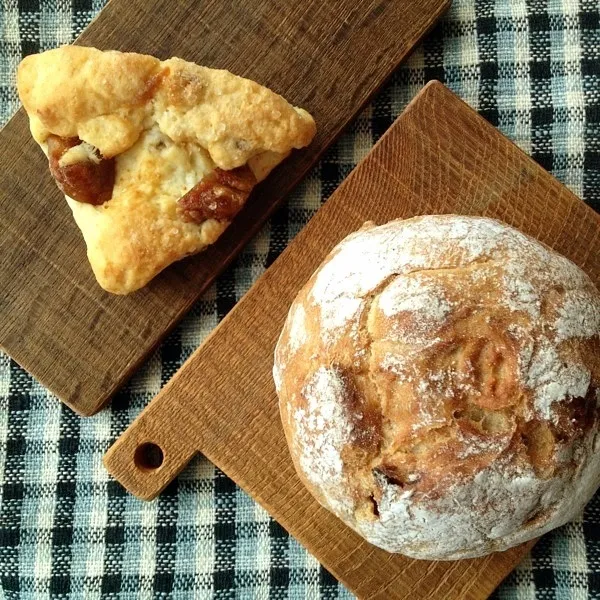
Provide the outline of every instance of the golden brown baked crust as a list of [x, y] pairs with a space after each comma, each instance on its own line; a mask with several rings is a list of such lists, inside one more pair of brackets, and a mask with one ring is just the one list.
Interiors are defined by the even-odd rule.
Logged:
[[432, 216], [392, 222], [380, 227], [369, 225], [337, 246], [294, 300], [275, 352], [274, 374], [284, 428], [299, 476], [319, 501], [374, 544], [388, 550], [426, 559], [467, 558], [505, 549], [536, 537], [574, 517], [600, 484], [599, 390], [600, 386], [600, 294], [582, 270], [540, 243], [494, 220], [453, 216]]
[[[79, 138], [106, 159], [115, 157], [115, 183], [112, 199], [97, 207], [66, 197], [87, 244], [90, 263], [101, 286], [114, 293], [128, 293], [144, 285], [167, 265], [189, 254], [198, 252], [217, 239], [230, 221], [209, 219], [201, 223], [186, 222], [177, 211], [177, 201], [217, 167], [227, 171], [247, 164], [259, 182], [294, 149], [308, 145], [315, 134], [315, 122], [306, 111], [293, 107], [280, 96], [256, 83], [224, 71], [205, 68], [176, 58], [162, 62], [150, 56], [75, 46], [67, 46], [24, 58], [18, 70], [18, 92], [29, 116], [33, 136], [47, 153], [47, 138], [52, 134], [66, 138]], [[80, 160], [80, 152], [63, 160]]]
[[50, 133], [65, 137], [78, 137], [99, 149], [103, 156], [110, 157], [125, 151], [136, 141], [140, 133], [147, 108], [146, 104], [160, 69], [160, 61], [154, 57], [131, 53], [105, 52], [93, 48], [67, 46], [26, 57], [19, 66], [17, 77], [19, 96], [30, 118], [34, 137], [42, 145]]

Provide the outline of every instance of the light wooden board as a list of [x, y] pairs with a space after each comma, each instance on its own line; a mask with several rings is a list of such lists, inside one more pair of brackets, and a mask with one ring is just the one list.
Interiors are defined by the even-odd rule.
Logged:
[[289, 191], [298, 182], [449, 5], [451, 0], [246, 0], [242, 2], [227, 0], [112, 0], [79, 40], [81, 44], [153, 54], [163, 59], [174, 55], [209, 66], [227, 69], [267, 85], [294, 104], [309, 109], [318, 123], [318, 134], [310, 148], [295, 153], [263, 183], [217, 244], [204, 253], [172, 266], [143, 290], [127, 297], [116, 297], [102, 291], [95, 281], [85, 255], [85, 247], [67, 205], [50, 176], [45, 159], [29, 133], [27, 119], [21, 110], [0, 134], [0, 163], [4, 175], [0, 192], [0, 290], [0, 346], [50, 390], [80, 414], [91, 415], [109, 399], [258, 229]]
[[[485, 215], [499, 218], [549, 244], [584, 268], [597, 284], [600, 280], [600, 217], [443, 86], [435, 81], [424, 89], [360, 165], [349, 176], [305, 228], [106, 454], [106, 468], [131, 492], [145, 499], [153, 498], [171, 481], [195, 453], [200, 451], [247, 491], [361, 599], [485, 599], [525, 553], [530, 545], [478, 560], [449, 563], [427, 563], [386, 554], [362, 541], [312, 499], [295, 474], [282, 431], [271, 372], [274, 347], [292, 299], [334, 245], [368, 219], [380, 224], [394, 218], [433, 213], [452, 213]], [[133, 458], [137, 448], [148, 441], [162, 448], [165, 460], [158, 469], [142, 469]]]

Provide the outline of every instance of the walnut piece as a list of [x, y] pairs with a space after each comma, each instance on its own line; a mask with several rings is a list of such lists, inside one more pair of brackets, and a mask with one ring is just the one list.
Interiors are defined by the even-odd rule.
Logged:
[[203, 179], [179, 200], [179, 210], [184, 219], [189, 222], [201, 223], [209, 219], [214, 219], [220, 221], [230, 221], [239, 211], [246, 201], [256, 183], [256, 178], [250, 169], [246, 165], [232, 170], [225, 170], [217, 168]]

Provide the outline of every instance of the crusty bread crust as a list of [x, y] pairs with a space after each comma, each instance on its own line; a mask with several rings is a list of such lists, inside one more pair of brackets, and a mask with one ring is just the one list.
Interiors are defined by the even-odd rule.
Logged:
[[488, 219], [445, 215], [394, 221], [377, 228], [370, 224], [338, 245], [300, 292], [291, 307], [275, 352], [274, 374], [284, 428], [298, 474], [317, 500], [376, 546], [422, 559], [453, 559], [479, 556], [505, 549], [538, 536], [576, 516], [600, 484], [599, 390], [600, 386], [600, 295], [590, 279], [574, 264], [533, 239], [501, 223]]
[[47, 136], [77, 137], [98, 149], [103, 158], [116, 157], [116, 181], [112, 199], [100, 206], [92, 206], [67, 198], [86, 241], [90, 263], [101, 286], [114, 293], [128, 293], [144, 285], [161, 270], [174, 261], [203, 249], [217, 239], [229, 223], [208, 220], [200, 224], [184, 222], [176, 209], [178, 200], [216, 167], [229, 170], [247, 164], [260, 182], [292, 149], [307, 146], [315, 135], [315, 122], [306, 111], [292, 106], [280, 96], [258, 84], [225, 71], [206, 68], [175, 58], [164, 61], [149, 56], [76, 46], [66, 46], [24, 58], [20, 66], [17, 79], [19, 94], [30, 119], [32, 134], [45, 151]]

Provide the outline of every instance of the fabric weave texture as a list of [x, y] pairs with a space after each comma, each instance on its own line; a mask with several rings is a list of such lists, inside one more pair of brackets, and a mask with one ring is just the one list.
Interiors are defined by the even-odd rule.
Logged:
[[[600, 211], [600, 3], [596, 0], [455, 0], [452, 9], [274, 216], [106, 409], [95, 417], [84, 419], [75, 415], [8, 357], [0, 354], [0, 594], [8, 599], [83, 598], [316, 599], [353, 598], [311, 556], [239, 488], [201, 456], [154, 503], [144, 503], [133, 498], [108, 476], [101, 463], [105, 451], [292, 239], [428, 80], [440, 79], [593, 208]], [[600, 498], [598, 494], [579, 519], [544, 537], [494, 594], [499, 599], [551, 598], [560, 600], [600, 598]], [[71, 42], [103, 6], [105, 0], [0, 0], [0, 121], [3, 125], [19, 107], [15, 86], [15, 69], [24, 55]]]

